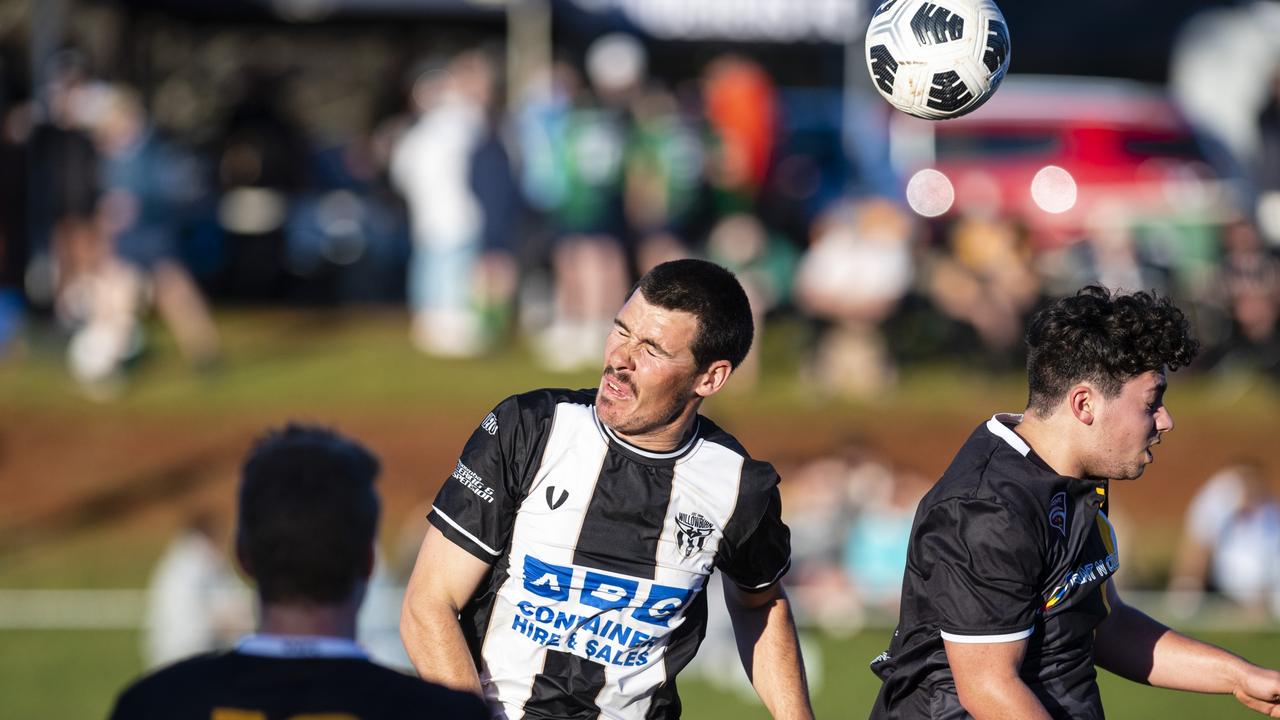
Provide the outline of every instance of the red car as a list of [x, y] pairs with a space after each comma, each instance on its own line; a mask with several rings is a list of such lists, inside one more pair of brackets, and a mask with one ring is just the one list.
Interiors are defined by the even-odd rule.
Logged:
[[1216, 222], [1228, 216], [1234, 206], [1234, 187], [1210, 161], [1204, 145], [1161, 88], [1128, 81], [1106, 79], [1010, 76], [986, 104], [968, 116], [934, 123], [896, 113], [890, 129], [891, 155], [908, 183], [908, 202], [923, 216], [941, 216], [969, 211], [994, 211], [1026, 223], [1037, 246], [1057, 245], [1078, 239], [1090, 224], [1120, 217], [1130, 222], [1154, 218], [1192, 223]]

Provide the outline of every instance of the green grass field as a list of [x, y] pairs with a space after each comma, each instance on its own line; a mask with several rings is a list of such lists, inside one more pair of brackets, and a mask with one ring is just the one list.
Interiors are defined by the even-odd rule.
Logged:
[[[117, 690], [140, 671], [137, 633], [128, 631], [4, 631], [0, 633], [0, 716], [7, 718], [72, 720], [105, 717]], [[867, 661], [883, 649], [887, 631], [865, 632], [848, 639], [819, 638], [822, 657], [822, 683], [813, 697], [818, 718], [865, 718], [879, 681], [867, 670]], [[1179, 693], [1136, 685], [1103, 672], [1100, 681], [1108, 716], [1120, 720], [1162, 720], [1168, 718], [1212, 718], [1216, 720], [1257, 717], [1228, 697]], [[764, 720], [770, 716], [757, 702], [749, 702], [733, 691], [719, 690], [703, 682], [680, 681], [686, 716], [692, 720]], [[1280, 634], [1216, 634], [1204, 637], [1260, 662], [1280, 665]]]

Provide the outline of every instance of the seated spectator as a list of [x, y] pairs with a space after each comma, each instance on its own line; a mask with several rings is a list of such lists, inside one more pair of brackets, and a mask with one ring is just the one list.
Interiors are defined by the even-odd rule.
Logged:
[[910, 289], [915, 275], [911, 248], [913, 227], [908, 217], [892, 203], [881, 198], [856, 202], [840, 202], [828, 210], [814, 223], [812, 244], [805, 253], [797, 269], [795, 294], [798, 306], [811, 315], [830, 324], [819, 342], [814, 363], [814, 376], [823, 389], [852, 397], [870, 397], [893, 386], [896, 372], [881, 326]]
[[1265, 614], [1268, 604], [1277, 611], [1276, 598], [1280, 591], [1280, 504], [1267, 482], [1262, 467], [1250, 459], [1224, 468], [1210, 478], [1193, 498], [1187, 512], [1182, 541], [1176, 559], [1170, 589], [1192, 592], [1193, 603], [1185, 603], [1184, 610], [1195, 610], [1202, 591], [1216, 592], [1259, 615]]
[[119, 696], [111, 718], [325, 717], [394, 718], [484, 718], [488, 715], [477, 697], [435, 686], [372, 663], [355, 640], [356, 620], [373, 568], [379, 502], [373, 483], [380, 469], [376, 458], [358, 444], [328, 430], [292, 425], [264, 437], [251, 451], [241, 474], [236, 554], [244, 572], [256, 582], [261, 606], [259, 633], [245, 637], [233, 651], [200, 656], [163, 669], [132, 684]]
[[251, 628], [252, 611], [245, 599], [243, 588], [231, 567], [220, 541], [222, 535], [216, 515], [210, 512], [194, 515], [185, 528], [168, 546], [152, 573], [148, 588], [148, 599], [143, 650], [147, 668], [156, 668], [198, 654], [229, 646], [238, 635]]

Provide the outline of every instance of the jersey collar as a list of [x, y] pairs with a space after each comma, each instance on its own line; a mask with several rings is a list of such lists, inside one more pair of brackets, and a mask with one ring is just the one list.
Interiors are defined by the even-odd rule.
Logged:
[[1023, 420], [1023, 413], [996, 413], [986, 423], [985, 428], [1039, 468], [1060, 477], [1064, 477], [1071, 481], [1081, 483], [1099, 497], [1091, 498], [1097, 503], [1105, 502], [1108, 484], [1105, 480], [1096, 481], [1060, 475], [1039, 456], [1011, 426], [1015, 426]]
[[1039, 469], [1058, 477], [1066, 477], [1060, 475], [1040, 457], [1012, 427], [1021, 423], [1024, 417], [1023, 413], [996, 413], [986, 424], [987, 429], [994, 435], [1002, 440]]
[[326, 636], [280, 635], [268, 634], [251, 634], [241, 639], [235, 648], [235, 652], [246, 655], [265, 657], [290, 659], [309, 658], [340, 659], [355, 659], [368, 660], [367, 652], [351, 639]]
[[614, 443], [628, 453], [641, 459], [652, 461], [669, 461], [676, 460], [690, 453], [700, 441], [701, 417], [695, 418], [695, 422], [691, 432], [685, 442], [673, 450], [666, 452], [656, 452], [639, 447], [625, 440], [600, 420], [594, 404], [591, 411], [597, 427], [606, 441]]
[[1031, 447], [1009, 426], [1020, 424], [1024, 418], [1022, 413], [996, 413], [986, 424], [987, 429], [993, 434], [1003, 440], [1020, 454], [1025, 457], [1031, 454]]

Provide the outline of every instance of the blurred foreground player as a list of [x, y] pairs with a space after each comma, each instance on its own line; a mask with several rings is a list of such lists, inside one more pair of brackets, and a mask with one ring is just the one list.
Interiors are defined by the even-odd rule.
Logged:
[[1122, 602], [1111, 579], [1120, 565], [1115, 536], [1107, 517], [1108, 480], [1136, 480], [1153, 459], [1151, 449], [1174, 424], [1164, 401], [1166, 372], [1187, 365], [1199, 350], [1182, 313], [1168, 300], [1151, 293], [1113, 294], [1100, 287], [1089, 287], [1038, 312], [1027, 329], [1029, 398], [1024, 415], [998, 414], [977, 428], [917, 510], [911, 534], [899, 623], [887, 651], [871, 662], [883, 682], [871, 718], [1103, 718], [1095, 665], [1137, 682], [1175, 689], [1232, 695], [1254, 710], [1280, 718], [1280, 673], [1257, 667], [1223, 650], [1179, 634]]
[[355, 442], [325, 429], [292, 425], [263, 437], [252, 450], [243, 469], [235, 553], [244, 570], [257, 584], [261, 607], [260, 631], [243, 639], [233, 651], [199, 656], [165, 668], [134, 683], [121, 694], [111, 718], [250, 720], [308, 716], [352, 720], [404, 718], [478, 719], [488, 717], [479, 701], [467, 694], [451, 691], [373, 664], [354, 640], [357, 615], [373, 565], [379, 502], [373, 484], [380, 469], [376, 458]]
[[424, 678], [485, 695], [494, 717], [514, 720], [681, 717], [675, 676], [692, 658], [707, 628], [706, 582], [716, 567], [725, 574], [725, 597], [744, 668], [767, 708], [776, 718], [812, 718], [793, 618], [780, 581], [790, 562], [789, 530], [781, 521], [777, 472], [767, 463], [752, 459], [732, 436], [698, 413], [703, 400], [720, 391], [751, 346], [753, 327], [749, 303], [740, 283], [728, 270], [702, 260], [679, 260], [658, 265], [644, 276], [614, 319], [599, 387], [585, 390], [539, 390], [507, 398], [477, 427], [433, 504], [428, 529], [406, 593], [401, 628], [407, 652]]

